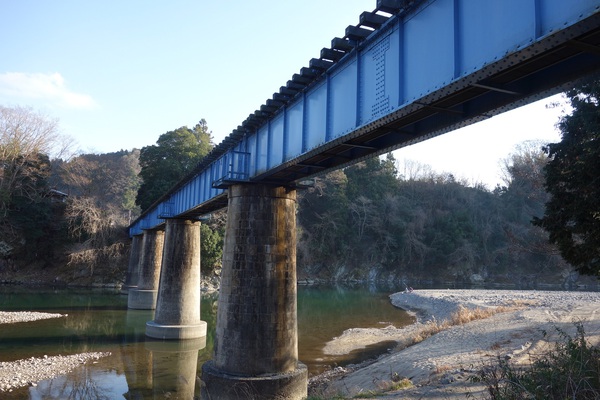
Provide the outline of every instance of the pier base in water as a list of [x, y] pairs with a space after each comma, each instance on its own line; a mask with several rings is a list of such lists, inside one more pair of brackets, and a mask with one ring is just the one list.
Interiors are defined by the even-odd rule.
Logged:
[[143, 238], [142, 245], [137, 282], [137, 287], [129, 289], [128, 308], [135, 309], [155, 309], [157, 300], [160, 275], [165, 234], [164, 230], [145, 230]]
[[166, 223], [166, 230], [162, 265], [156, 307], [155, 319], [146, 324], [146, 335], [153, 338], [162, 339], [194, 339], [206, 336], [207, 328], [206, 322], [200, 320], [200, 222], [190, 220], [168, 219]]
[[208, 361], [202, 365], [202, 379], [204, 383], [201, 394], [201, 398], [229, 400], [238, 399], [268, 400], [283, 399], [305, 399], [307, 396], [307, 368], [303, 363], [298, 363], [298, 367], [293, 371], [285, 373], [246, 377], [242, 376], [229, 375], [215, 368], [213, 361]]
[[130, 289], [138, 287], [137, 286], [138, 271], [141, 253], [143, 236], [141, 235], [136, 235], [132, 237], [130, 249], [130, 255], [128, 264], [128, 268], [125, 281], [121, 289], [121, 294], [127, 295]]
[[297, 328], [296, 239], [296, 190], [289, 188], [257, 184], [237, 184], [228, 188], [228, 212], [224, 246], [222, 277], [218, 302], [214, 359], [202, 367], [205, 397], [211, 399], [302, 399], [307, 397], [307, 367], [298, 361]]
[[152, 290], [146, 290], [137, 288], [133, 288], [129, 290], [128, 299], [128, 308], [132, 309], [151, 310], [155, 309], [158, 295], [158, 289]]

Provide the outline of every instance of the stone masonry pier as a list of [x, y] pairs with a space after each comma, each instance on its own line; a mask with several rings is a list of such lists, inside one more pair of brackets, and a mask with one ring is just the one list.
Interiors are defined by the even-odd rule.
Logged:
[[301, 399], [307, 397], [307, 369], [298, 359], [297, 328], [296, 247], [296, 190], [266, 185], [240, 184], [229, 187], [228, 214], [224, 248], [222, 280], [218, 303], [215, 349], [213, 359], [202, 366], [202, 378], [205, 383], [203, 397], [215, 399]]
[[138, 271], [142, 247], [143, 235], [134, 235], [132, 238], [128, 268], [125, 280], [121, 289], [121, 294], [128, 294], [130, 289], [137, 286]]
[[137, 309], [145, 309], [150, 310], [156, 308], [156, 303], [158, 291], [165, 234], [164, 230], [145, 230], [143, 237], [141, 255], [139, 262], [139, 268], [137, 282], [137, 287], [133, 287], [129, 289], [128, 304], [128, 308]]
[[159, 288], [155, 315], [155, 319], [146, 324], [146, 335], [153, 338], [162, 339], [194, 339], [206, 336], [207, 328], [206, 322], [200, 320], [200, 221], [181, 219], [167, 219], [166, 224], [166, 229]]

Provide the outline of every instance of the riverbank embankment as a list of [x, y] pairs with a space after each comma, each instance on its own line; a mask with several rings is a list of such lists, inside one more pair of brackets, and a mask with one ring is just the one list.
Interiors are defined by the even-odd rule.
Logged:
[[[591, 292], [488, 290], [418, 290], [413, 292], [404, 292], [391, 295], [390, 300], [396, 306], [414, 313], [417, 318], [416, 324], [403, 328], [388, 327], [381, 329], [388, 331], [387, 340], [396, 340], [398, 347], [369, 365], [356, 369], [338, 369], [338, 373], [331, 378], [322, 379], [314, 394], [322, 397], [343, 395], [348, 398], [369, 392], [378, 393], [377, 399], [464, 399], [470, 394], [480, 399], [485, 393], [485, 386], [470, 379], [483, 368], [495, 362], [501, 357], [515, 364], [527, 364], [533, 355], [539, 354], [550, 349], [554, 341], [560, 340], [562, 332], [574, 335], [576, 328], [575, 323], [583, 323], [587, 338], [593, 343], [600, 343], [600, 293]], [[376, 337], [375, 333], [368, 330], [352, 329], [327, 344], [326, 348], [335, 348], [339, 351], [351, 351], [366, 337]], [[451, 321], [459, 310], [491, 311], [489, 317], [455, 325], [444, 325], [444, 321]], [[401, 378], [408, 378], [414, 387], [408, 389], [390, 391], [391, 383]], [[433, 326], [445, 327], [431, 336], [420, 334]]]

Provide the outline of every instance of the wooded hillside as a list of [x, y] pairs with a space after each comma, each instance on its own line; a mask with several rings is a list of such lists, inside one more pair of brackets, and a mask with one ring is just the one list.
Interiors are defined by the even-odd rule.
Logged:
[[[578, 277], [549, 240], [548, 233], [530, 222], [543, 218], [549, 198], [544, 172], [550, 162], [543, 143], [524, 143], [504, 161], [504, 184], [492, 189], [460, 180], [449, 174], [435, 174], [427, 166], [414, 163], [398, 165], [392, 154], [367, 160], [350, 167], [316, 178], [312, 188], [298, 192], [298, 275], [300, 279], [349, 280], [382, 280], [394, 282], [436, 281], [570, 284]], [[124, 278], [128, 256], [127, 226], [143, 207], [153, 203], [164, 189], [174, 184], [212, 148], [212, 137], [204, 119], [192, 129], [182, 127], [161, 135], [156, 144], [138, 150], [68, 156], [53, 149], [61, 145], [56, 123], [29, 109], [1, 107], [0, 155], [0, 275], [18, 274], [34, 276], [56, 274], [62, 281], [117, 282]], [[225, 214], [221, 212], [202, 225], [202, 274], [208, 276], [219, 271], [223, 242]], [[553, 221], [547, 214], [544, 221]]]
[[385, 159], [372, 159], [317, 179], [314, 187], [301, 196], [298, 215], [300, 228], [299, 253], [299, 274], [305, 278], [320, 277], [326, 279], [371, 279], [456, 281], [477, 283], [483, 281], [516, 282], [520, 280], [561, 282], [569, 277], [571, 268], [548, 243], [547, 233], [531, 224], [532, 218], [543, 215], [547, 195], [544, 190], [542, 169], [548, 160], [538, 144], [527, 144], [505, 161], [506, 184], [491, 191], [481, 185], [471, 186], [448, 175], [432, 174], [426, 166], [405, 165], [400, 172], [391, 154]]

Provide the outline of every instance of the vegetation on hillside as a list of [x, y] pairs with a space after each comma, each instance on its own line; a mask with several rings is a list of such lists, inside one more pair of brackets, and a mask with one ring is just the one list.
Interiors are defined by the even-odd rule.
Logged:
[[[140, 213], [143, 205], [149, 205], [191, 170], [213, 145], [206, 123], [203, 119], [193, 128], [182, 127], [161, 135], [155, 145], [133, 150], [102, 154], [71, 154], [68, 150], [69, 141], [59, 135], [57, 122], [28, 108], [0, 107], [0, 273], [35, 280], [56, 276], [63, 280], [85, 284], [96, 281], [117, 282], [122, 279], [128, 263], [129, 249], [128, 226]], [[202, 267], [209, 274], [220, 261], [222, 250], [222, 214], [202, 225]]]
[[132, 219], [139, 211], [134, 202], [139, 183], [138, 173], [140, 169], [138, 163], [139, 151], [122, 151], [113, 153], [99, 154], [83, 154], [67, 160], [58, 159], [53, 162], [52, 185], [68, 196], [64, 199], [66, 207], [61, 220], [67, 227], [68, 238], [66, 250], [67, 264], [73, 272], [73, 278], [91, 279], [95, 276], [101, 276], [104, 281], [115, 282], [121, 278], [123, 266], [127, 264], [129, 244], [126, 229]]
[[57, 122], [28, 108], [0, 106], [0, 264], [14, 269], [17, 259], [26, 262], [36, 261], [44, 266], [53, 262], [60, 257], [57, 250], [61, 243], [64, 235], [58, 220], [64, 211], [64, 205], [53, 198], [48, 180], [51, 174], [51, 165], [49, 154], [60, 154], [64, 147], [63, 138], [59, 135]]
[[298, 217], [301, 230], [299, 245], [300, 276], [317, 276], [329, 279], [361, 279], [383, 277], [394, 280], [421, 279], [456, 280], [468, 282], [486, 279], [511, 281], [520, 277], [547, 277], [556, 282], [571, 269], [558, 255], [556, 249], [547, 244], [547, 234], [530, 224], [531, 217], [542, 215], [547, 197], [543, 189], [543, 168], [547, 160], [538, 144], [525, 144], [506, 160], [505, 167], [507, 178], [506, 185], [490, 191], [481, 185], [470, 186], [448, 174], [433, 174], [423, 166], [407, 165], [402, 175], [391, 154], [385, 159], [371, 159], [341, 171], [337, 171], [317, 180], [315, 186], [301, 197]]

